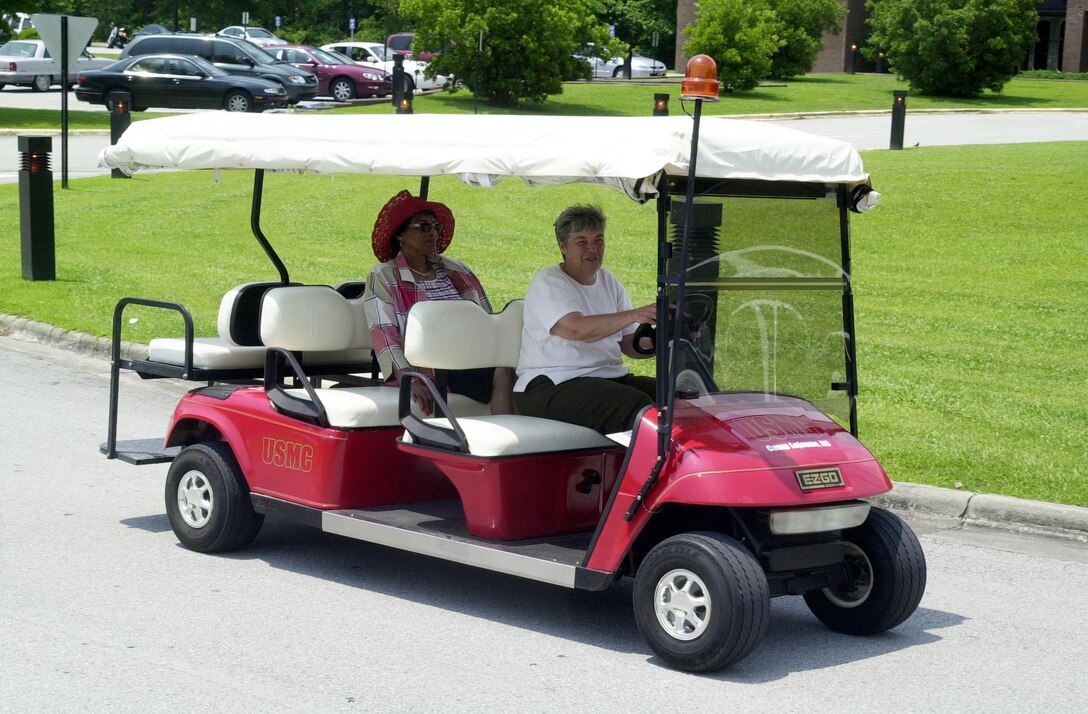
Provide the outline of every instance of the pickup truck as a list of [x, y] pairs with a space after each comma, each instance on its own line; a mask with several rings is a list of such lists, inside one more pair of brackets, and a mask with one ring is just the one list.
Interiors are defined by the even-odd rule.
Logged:
[[[34, 91], [47, 91], [52, 85], [61, 83], [61, 69], [59, 60], [52, 59], [43, 40], [11, 40], [0, 46], [0, 90], [6, 85], [30, 86]], [[68, 67], [68, 79], [66, 86], [74, 85], [79, 72], [91, 69], [98, 69], [112, 63], [113, 59], [96, 58], [84, 49], [74, 66]]]

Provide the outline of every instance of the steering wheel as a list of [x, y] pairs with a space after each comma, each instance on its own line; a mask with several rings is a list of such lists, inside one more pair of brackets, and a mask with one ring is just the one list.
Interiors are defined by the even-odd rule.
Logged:
[[[635, 352], [641, 355], [654, 355], [656, 351], [656, 328], [653, 324], [647, 323], [641, 323], [636, 330], [633, 336], [633, 342], [632, 346]], [[643, 348], [641, 345], [643, 339], [648, 337], [650, 341], [650, 348]]]

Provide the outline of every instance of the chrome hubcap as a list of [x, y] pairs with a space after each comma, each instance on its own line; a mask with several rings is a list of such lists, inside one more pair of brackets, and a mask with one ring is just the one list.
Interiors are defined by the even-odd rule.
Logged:
[[655, 590], [655, 610], [659, 624], [671, 637], [683, 641], [693, 640], [703, 634], [707, 628], [711, 619], [712, 607], [710, 595], [700, 577], [688, 569], [674, 569], [665, 574], [659, 581]]
[[192, 528], [201, 528], [207, 525], [211, 518], [214, 506], [214, 501], [212, 489], [205, 475], [199, 471], [192, 470], [185, 473], [180, 480], [177, 493], [177, 501], [180, 513], [185, 523]]

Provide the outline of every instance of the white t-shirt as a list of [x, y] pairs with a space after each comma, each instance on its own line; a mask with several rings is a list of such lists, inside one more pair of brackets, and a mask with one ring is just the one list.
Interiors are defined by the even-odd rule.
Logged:
[[637, 326], [634, 322], [620, 331], [594, 342], [568, 340], [551, 334], [550, 329], [565, 315], [575, 312], [588, 316], [613, 313], [632, 309], [631, 301], [624, 287], [611, 272], [603, 268], [598, 271], [593, 285], [582, 285], [562, 271], [558, 264], [537, 272], [525, 296], [522, 339], [514, 391], [521, 392], [537, 376], [546, 375], [556, 384], [581, 376], [612, 378], [624, 376], [630, 372], [623, 363], [620, 341], [623, 336], [634, 332]]

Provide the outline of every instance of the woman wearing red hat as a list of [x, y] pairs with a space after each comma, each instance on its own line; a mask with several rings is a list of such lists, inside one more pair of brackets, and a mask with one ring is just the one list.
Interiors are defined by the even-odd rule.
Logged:
[[[390, 383], [397, 383], [403, 371], [416, 369], [404, 358], [403, 337], [408, 310], [419, 300], [470, 299], [491, 313], [491, 307], [481, 283], [466, 265], [442, 254], [451, 243], [455, 226], [453, 214], [446, 205], [416, 197], [405, 190], [392, 197], [379, 212], [372, 234], [373, 253], [381, 262], [369, 274], [364, 297], [364, 307], [375, 352], [382, 372]], [[451, 372], [448, 378], [448, 390], [490, 404], [493, 414], [513, 413], [512, 398], [513, 370], [505, 367]], [[432, 400], [424, 385], [417, 380], [412, 385], [413, 399], [428, 413], [433, 411]]]

